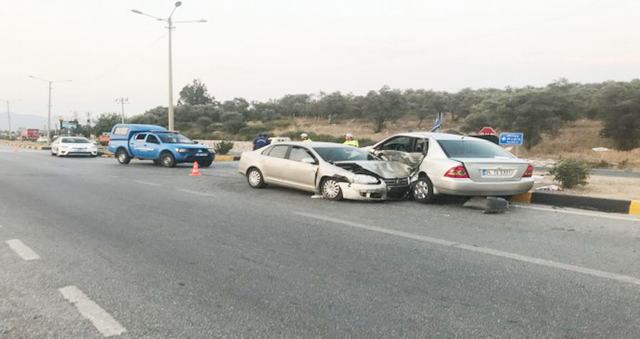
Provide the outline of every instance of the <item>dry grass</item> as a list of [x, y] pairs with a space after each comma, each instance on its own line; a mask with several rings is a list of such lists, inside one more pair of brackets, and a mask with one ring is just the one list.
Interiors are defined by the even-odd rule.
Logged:
[[[584, 186], [579, 186], [573, 189], [565, 190], [564, 193], [572, 195], [586, 196], [606, 198], [627, 200], [636, 199], [640, 199], [640, 179], [636, 178], [616, 177], [601, 176], [593, 175], [588, 180], [588, 184]], [[559, 184], [553, 181], [553, 176], [546, 174], [542, 180], [536, 180], [536, 187], [552, 184]]]
[[[613, 167], [624, 169], [640, 169], [640, 148], [630, 151], [617, 151], [613, 150], [611, 141], [605, 138], [601, 137], [599, 133], [602, 128], [601, 122], [589, 120], [580, 120], [567, 125], [557, 136], [546, 136], [542, 142], [529, 151], [524, 150], [520, 150], [519, 156], [531, 159], [551, 159], [556, 160], [564, 158], [575, 158], [594, 163], [601, 162], [605, 162], [609, 164]], [[597, 147], [606, 147], [611, 149], [606, 152], [596, 152], [591, 149]]]

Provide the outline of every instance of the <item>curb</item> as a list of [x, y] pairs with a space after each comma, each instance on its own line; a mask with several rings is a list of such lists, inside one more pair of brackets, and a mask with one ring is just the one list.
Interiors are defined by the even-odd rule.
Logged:
[[563, 207], [567, 207], [583, 209], [603, 212], [618, 213], [634, 215], [640, 215], [640, 200], [623, 200], [591, 197], [568, 195], [554, 193], [528, 192], [523, 194], [517, 195], [512, 197], [511, 201], [521, 203], [530, 203]]
[[35, 145], [18, 143], [9, 143], [7, 144], [11, 147], [24, 148], [24, 149], [43, 150], [49, 150], [51, 149], [50, 146], [39, 145]]

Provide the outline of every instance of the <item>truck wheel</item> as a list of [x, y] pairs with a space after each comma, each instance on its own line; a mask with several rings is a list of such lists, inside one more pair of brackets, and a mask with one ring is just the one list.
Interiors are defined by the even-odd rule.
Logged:
[[116, 155], [115, 155], [118, 162], [125, 165], [130, 163], [131, 158], [126, 150], [122, 149], [119, 149], [116, 153]]
[[421, 176], [412, 186], [411, 192], [413, 199], [421, 203], [430, 203], [434, 201], [435, 197], [433, 190], [433, 184], [427, 176]]
[[338, 183], [335, 179], [331, 178], [327, 178], [322, 181], [321, 188], [321, 192], [324, 199], [336, 201], [342, 200], [343, 196], [342, 191]]
[[207, 159], [203, 160], [197, 160], [199, 167], [210, 167], [213, 161], [213, 159]]
[[170, 153], [169, 152], [165, 152], [161, 154], [160, 158], [161, 164], [165, 167], [174, 167], [176, 164], [174, 156]]
[[252, 168], [247, 171], [247, 181], [249, 185], [253, 188], [264, 188], [266, 185], [264, 181], [264, 178], [261, 172], [256, 168]]

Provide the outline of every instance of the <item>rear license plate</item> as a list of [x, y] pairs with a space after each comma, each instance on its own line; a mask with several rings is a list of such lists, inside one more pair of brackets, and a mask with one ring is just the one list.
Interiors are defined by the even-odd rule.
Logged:
[[207, 153], [196, 153], [196, 156], [207, 156]]
[[514, 171], [513, 169], [482, 169], [482, 176], [495, 177], [503, 177], [512, 176], [512, 175]]

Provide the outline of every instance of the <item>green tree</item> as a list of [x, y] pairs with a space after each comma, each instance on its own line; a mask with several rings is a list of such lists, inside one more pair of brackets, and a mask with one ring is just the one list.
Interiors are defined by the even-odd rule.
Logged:
[[180, 98], [178, 102], [179, 105], [185, 104], [196, 105], [202, 105], [211, 104], [214, 102], [214, 98], [208, 94], [207, 86], [198, 79], [194, 79], [191, 84], [184, 86], [180, 92]]
[[93, 128], [93, 134], [99, 135], [105, 132], [111, 132], [113, 126], [121, 122], [121, 116], [115, 113], [106, 113], [100, 115], [96, 121], [95, 125]]

